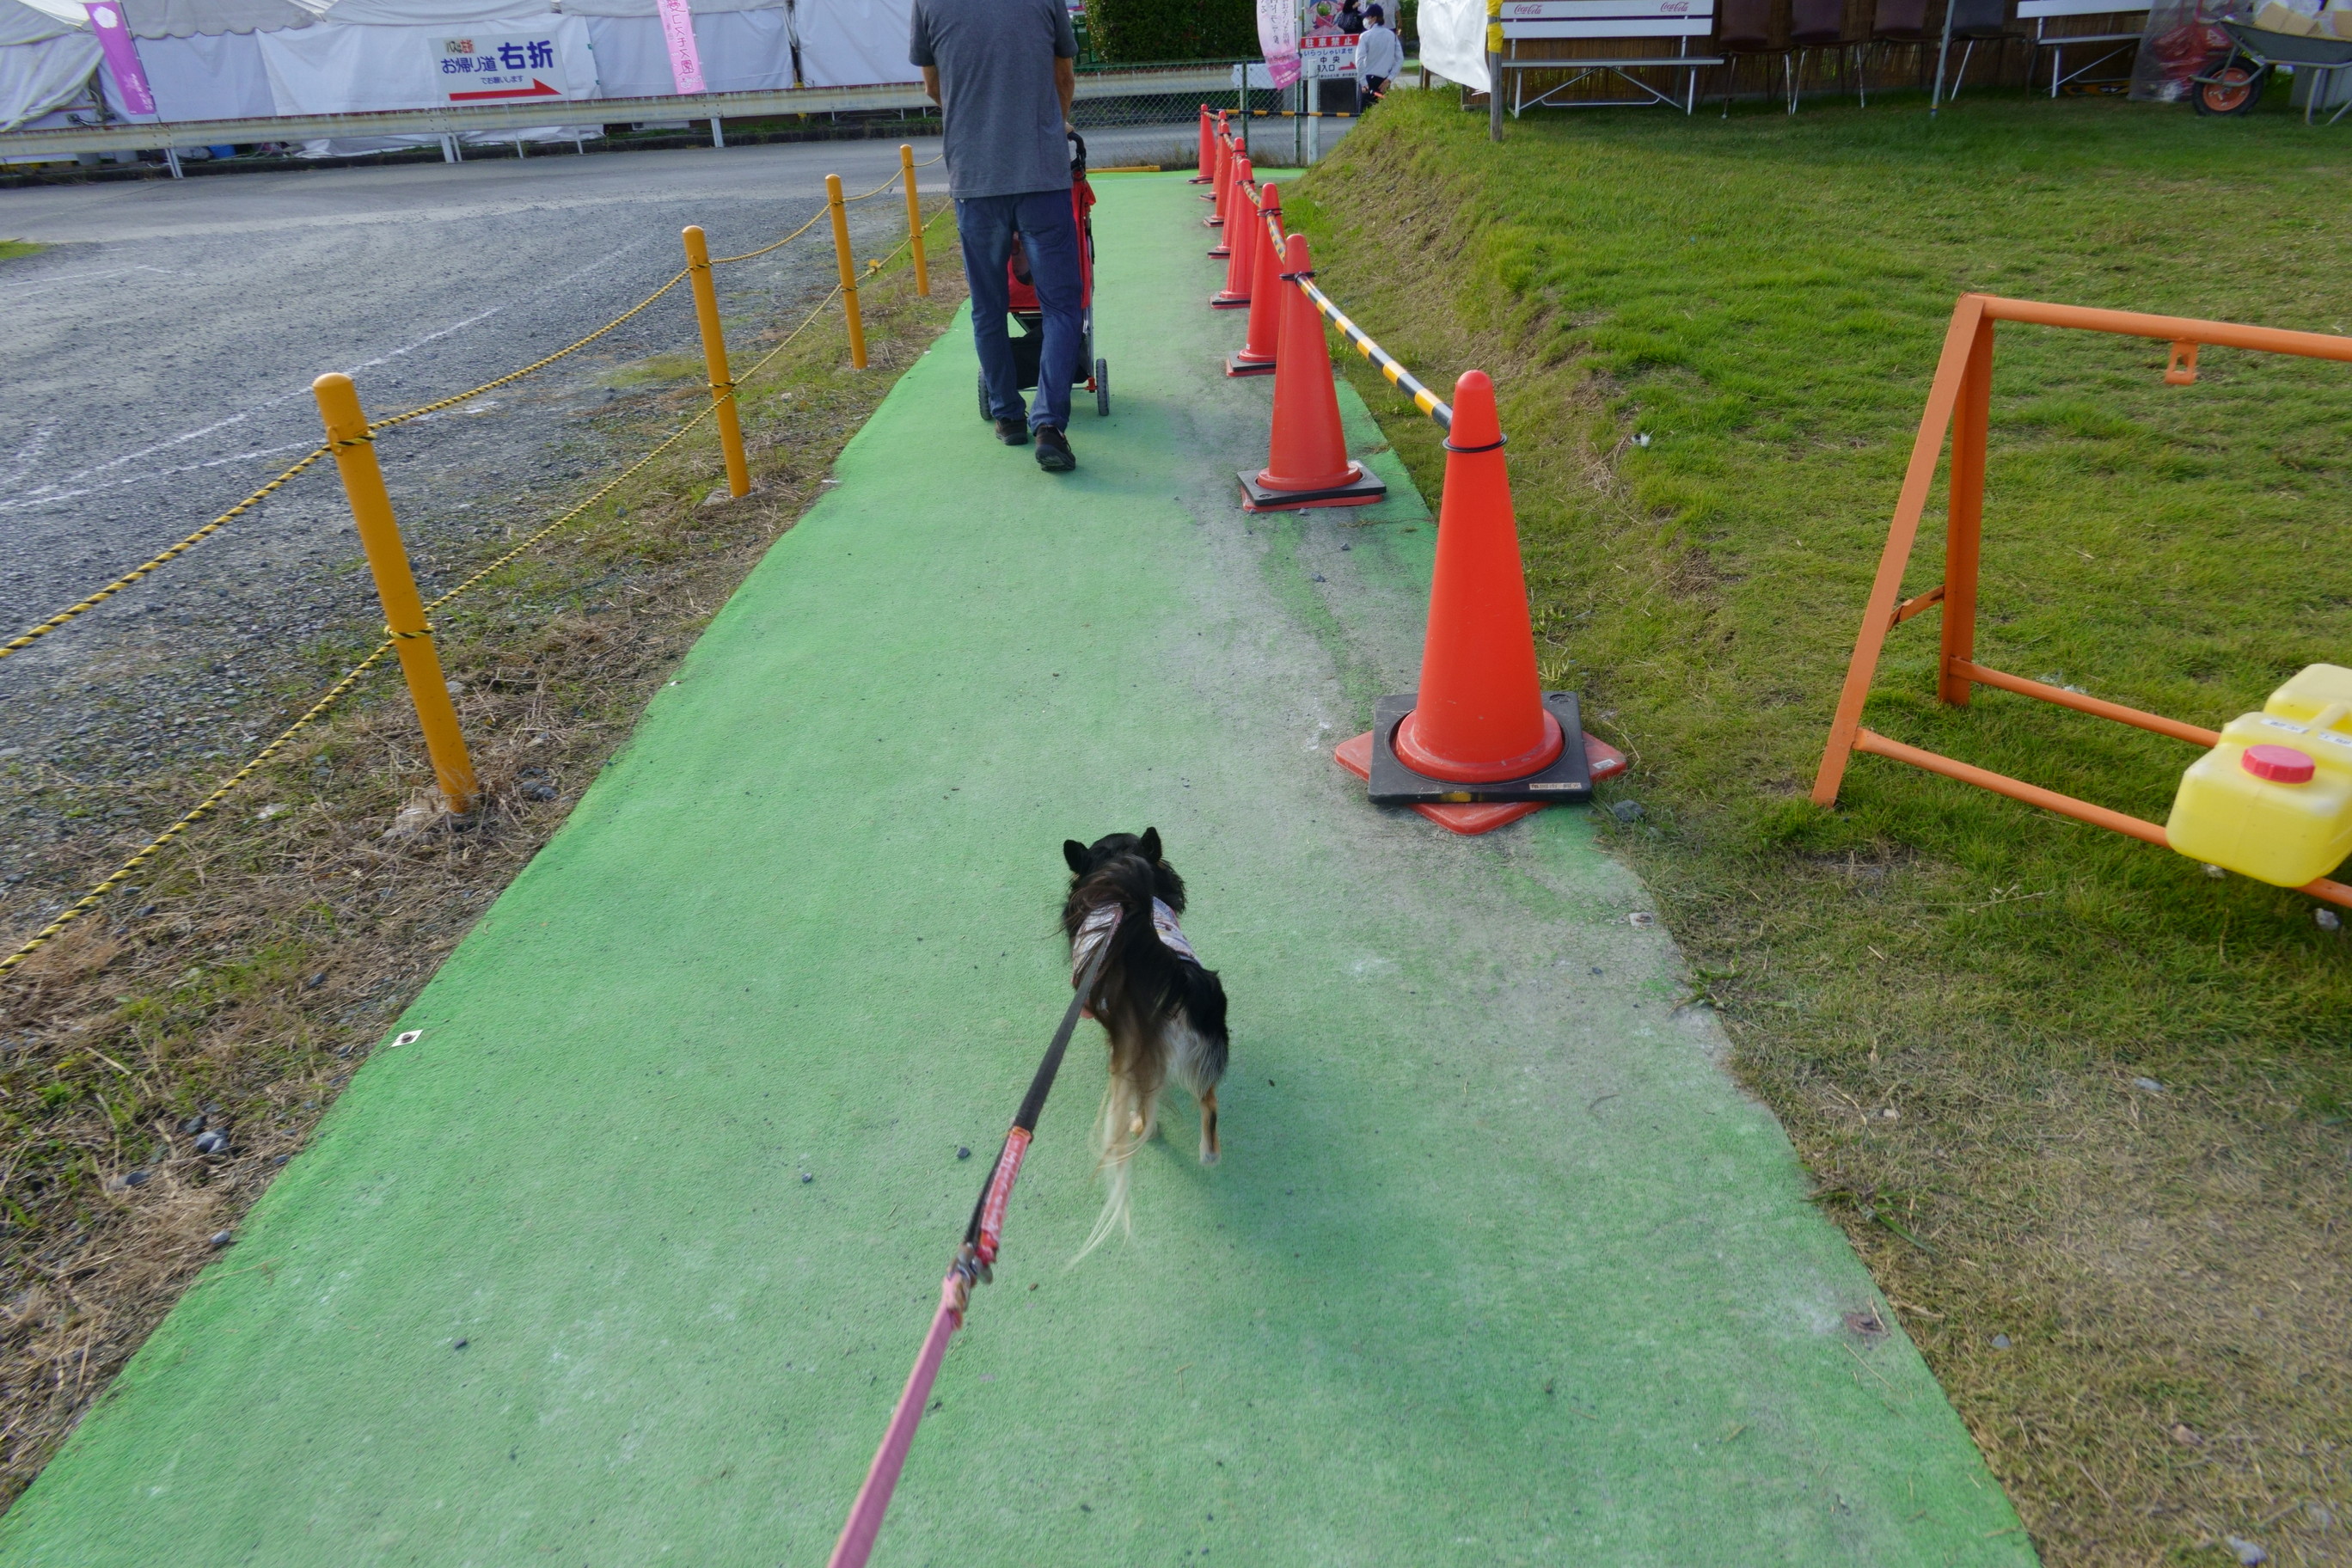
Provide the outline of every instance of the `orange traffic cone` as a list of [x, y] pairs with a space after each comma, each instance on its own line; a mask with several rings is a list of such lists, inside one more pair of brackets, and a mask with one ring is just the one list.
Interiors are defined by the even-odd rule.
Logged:
[[[1483, 372], [1470, 371], [1456, 384], [1420, 692], [1382, 698], [1376, 703], [1368, 794], [1373, 804], [1522, 803], [1531, 811], [1545, 803], [1590, 799], [1592, 772], [1586, 746], [1566, 742], [1581, 732], [1575, 694], [1541, 691], [1492, 382]], [[1476, 832], [1524, 813], [1498, 813]]]
[[1223, 223], [1223, 200], [1232, 149], [1226, 133], [1224, 111], [1220, 111], [1213, 138], [1214, 155], [1210, 190], [1203, 194], [1203, 198], [1214, 204], [1213, 213], [1202, 219], [1203, 226], [1219, 227]]
[[1287, 237], [1284, 260], [1265, 284], [1279, 287], [1283, 315], [1277, 349], [1268, 463], [1257, 475], [1240, 474], [1245, 511], [1313, 507], [1368, 505], [1385, 498], [1385, 484], [1348, 458], [1330, 358], [1319, 311], [1295, 281], [1312, 276], [1307, 241], [1295, 233]]
[[1251, 217], [1255, 209], [1251, 163], [1246, 152], [1236, 156], [1227, 214], [1232, 222], [1227, 233], [1228, 265], [1224, 287], [1209, 300], [1213, 309], [1241, 309], [1251, 304], [1254, 266], [1262, 239], [1252, 232]]
[[1234, 377], [1274, 374], [1277, 361], [1277, 342], [1285, 296], [1297, 290], [1279, 281], [1280, 259], [1272, 236], [1282, 221], [1278, 187], [1270, 182], [1260, 186], [1260, 202], [1250, 221], [1253, 233], [1252, 291], [1245, 346], [1226, 361], [1226, 374]]
[[1206, 103], [1200, 105], [1198, 144], [1199, 148], [1197, 171], [1188, 183], [1205, 184], [1213, 182], [1213, 153], [1211, 112]]
[[1223, 175], [1214, 223], [1220, 231], [1207, 254], [1211, 258], [1224, 259], [1230, 255], [1230, 237], [1240, 226], [1228, 222], [1238, 212], [1242, 169], [1245, 157], [1237, 141], [1230, 141], [1223, 167]]

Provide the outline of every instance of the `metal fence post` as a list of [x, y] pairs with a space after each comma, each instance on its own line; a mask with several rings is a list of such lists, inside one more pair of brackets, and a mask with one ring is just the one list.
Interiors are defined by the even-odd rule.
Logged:
[[917, 295], [929, 297], [924, 236], [911, 145], [902, 143], [899, 149]]
[[842, 183], [838, 174], [826, 175], [826, 187], [845, 307], [853, 367], [865, 370], [867, 361], [856, 279], [856, 271], [850, 245]]
[[1505, 46], [1500, 17], [1500, 0], [1486, 0], [1486, 46], [1490, 81], [1489, 91], [1489, 137], [1491, 142], [1499, 142], [1503, 140], [1503, 110], [1502, 89], [1504, 79], [1503, 64]]
[[463, 815], [471, 811], [478, 787], [379, 466], [353, 382], [338, 372], [318, 377], [312, 386], [373, 578], [444, 800], [451, 812]]
[[741, 498], [751, 489], [741, 435], [738, 402], [730, 367], [705, 233], [698, 225], [683, 229], [684, 245], [727, 474], [730, 497]]

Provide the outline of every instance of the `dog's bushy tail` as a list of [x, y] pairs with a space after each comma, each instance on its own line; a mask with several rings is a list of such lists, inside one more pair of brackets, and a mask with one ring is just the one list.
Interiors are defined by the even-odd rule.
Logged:
[[1143, 1143], [1143, 1136], [1130, 1131], [1136, 1121], [1148, 1113], [1132, 1076], [1113, 1070], [1107, 1084], [1097, 1121], [1094, 1141], [1097, 1154], [1097, 1167], [1106, 1186], [1105, 1203], [1083, 1247], [1070, 1261], [1073, 1268], [1118, 1231], [1132, 1237], [1133, 1228], [1130, 1198], [1130, 1168], [1133, 1158]]

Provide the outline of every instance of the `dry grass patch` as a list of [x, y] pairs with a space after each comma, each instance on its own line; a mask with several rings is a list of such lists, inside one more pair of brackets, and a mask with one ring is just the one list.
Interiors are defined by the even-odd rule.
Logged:
[[[836, 309], [742, 391], [754, 493], [740, 501], [701, 505], [720, 468], [707, 425], [569, 530], [436, 616], [442, 654], [484, 792], [465, 830], [404, 831], [401, 815], [431, 780], [405, 691], [387, 668], [129, 889], [0, 982], [0, 1496], [13, 1500], [208, 1258], [233, 1269], [236, 1223], [446, 952], [551, 834], [712, 614], [818, 492], [835, 456], [896, 379], [934, 340], [961, 299], [961, 277], [934, 259], [932, 300], [917, 300], [903, 268], [865, 286], [870, 370], [849, 372]], [[7, 928], [19, 938], [143, 841], [127, 828], [79, 866], [10, 891]], [[625, 417], [642, 451], [702, 405], [695, 387]], [[193, 775], [142, 787], [155, 802], [197, 799], [212, 780]], [[736, 346], [739, 376], [782, 334], [779, 327]], [[322, 674], [348, 668], [353, 647], [329, 642], [313, 650]], [[8, 781], [22, 795], [64, 786], [35, 771]]]

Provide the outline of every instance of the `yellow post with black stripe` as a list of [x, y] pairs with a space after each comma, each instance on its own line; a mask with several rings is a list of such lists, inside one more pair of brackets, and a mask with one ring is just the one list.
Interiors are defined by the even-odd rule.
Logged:
[[718, 303], [705, 233], [698, 225], [683, 229], [683, 240], [723, 456], [730, 497], [740, 498], [749, 493], [750, 484], [736, 397]]
[[929, 297], [925, 242], [912, 150], [910, 144], [901, 144], [899, 149], [901, 170], [908, 216], [916, 291], [919, 297]]
[[349, 376], [332, 372], [315, 379], [313, 389], [386, 619], [408, 685], [440, 790], [450, 812], [461, 815], [471, 812], [478, 788], [395, 519], [354, 384]]
[[828, 174], [825, 179], [833, 233], [835, 240], [853, 366], [863, 371], [868, 365], [857, 286], [857, 274], [850, 244], [842, 182], [838, 174]]

